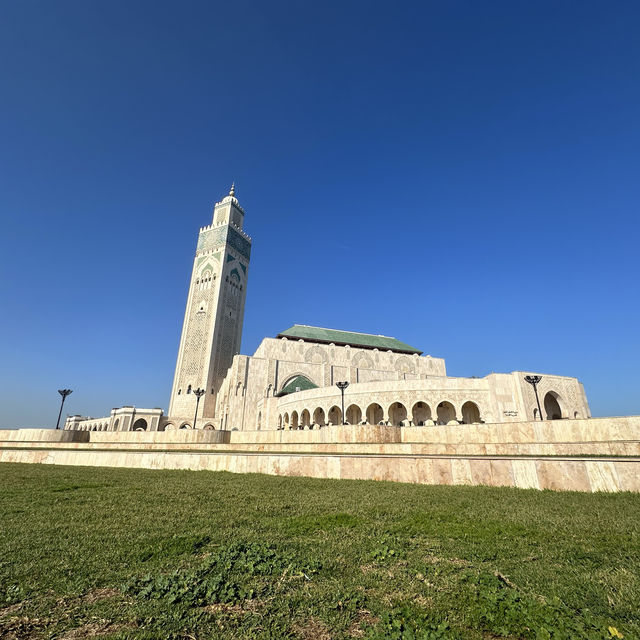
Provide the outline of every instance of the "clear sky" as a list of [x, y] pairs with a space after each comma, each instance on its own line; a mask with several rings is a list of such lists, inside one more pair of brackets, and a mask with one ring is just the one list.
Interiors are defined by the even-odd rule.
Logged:
[[198, 228], [211, 222], [211, 208], [235, 180], [247, 231], [253, 239], [242, 352], [251, 354], [262, 339], [297, 323], [391, 335], [446, 360], [449, 376], [483, 376], [493, 371], [529, 370], [575, 376], [584, 383], [593, 415], [640, 414], [640, 254], [638, 247], [640, 188], [640, 4], [636, 2], [517, 2], [229, 2], [47, 1], [17, 0], [0, 4], [0, 427], [54, 425], [59, 405], [58, 387], [73, 388], [64, 412], [101, 416], [117, 405], [167, 408]]

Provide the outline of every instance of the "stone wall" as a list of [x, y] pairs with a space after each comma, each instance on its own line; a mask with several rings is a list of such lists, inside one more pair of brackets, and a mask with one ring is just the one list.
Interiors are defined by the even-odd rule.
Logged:
[[250, 472], [313, 477], [385, 480], [430, 484], [480, 484], [545, 489], [592, 491], [640, 491], [640, 416], [593, 419], [505, 423], [501, 424], [403, 428], [369, 425], [331, 427], [309, 431], [254, 431], [84, 432], [39, 430], [0, 431], [0, 461], [39, 463], [150, 468], [226, 470], [243, 473]]

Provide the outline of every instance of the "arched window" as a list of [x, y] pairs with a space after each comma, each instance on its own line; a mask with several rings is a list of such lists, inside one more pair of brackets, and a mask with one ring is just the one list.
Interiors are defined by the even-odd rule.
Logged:
[[462, 413], [462, 423], [467, 424], [480, 423], [481, 419], [480, 416], [480, 412], [478, 407], [474, 402], [468, 401], [463, 404], [461, 409]]
[[338, 406], [334, 406], [329, 409], [328, 416], [328, 422], [334, 425], [342, 424], [342, 419], [341, 410]]
[[376, 425], [383, 421], [384, 416], [382, 407], [378, 403], [373, 403], [367, 407], [366, 414], [366, 419], [368, 424], [372, 425]]
[[445, 425], [452, 421], [456, 420], [456, 412], [454, 406], [450, 403], [446, 401], [442, 401], [437, 407], [437, 420], [438, 424]]
[[552, 420], [561, 419], [563, 415], [560, 403], [560, 397], [555, 391], [550, 391], [545, 394], [543, 405], [547, 420]]
[[191, 394], [192, 388], [192, 387], [190, 384], [187, 389], [187, 394]]
[[132, 431], [143, 431], [147, 430], [147, 421], [142, 418], [137, 419], [133, 425]]
[[418, 402], [414, 404], [412, 410], [413, 424], [417, 426], [424, 426], [427, 420], [431, 420], [431, 409], [428, 404], [422, 402]]
[[399, 402], [395, 402], [390, 406], [389, 411], [389, 417], [390, 421], [393, 426], [401, 426], [403, 422], [407, 419], [407, 411], [404, 405]]
[[359, 406], [353, 404], [346, 408], [346, 422], [352, 425], [356, 425], [360, 423], [362, 419], [362, 412]]

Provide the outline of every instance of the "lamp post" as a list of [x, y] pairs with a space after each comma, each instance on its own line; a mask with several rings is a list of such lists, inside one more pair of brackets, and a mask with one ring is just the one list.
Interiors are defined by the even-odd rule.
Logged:
[[525, 381], [532, 385], [533, 387], [537, 403], [537, 404], [541, 422], [543, 418], [541, 407], [537, 390], [537, 385], [541, 380], [543, 376], [537, 375], [528, 375], [524, 377]]
[[193, 393], [197, 396], [196, 405], [193, 428], [195, 431], [196, 427], [197, 415], [198, 411], [198, 407], [201, 396], [205, 394], [205, 390], [200, 388], [199, 388], [193, 391]]
[[344, 401], [344, 393], [345, 389], [349, 386], [349, 382], [345, 381], [341, 381], [343, 382], [338, 382], [337, 381], [336, 386], [340, 389], [341, 393], [342, 419], [342, 424], [344, 425], [345, 424]]
[[58, 418], [56, 425], [56, 430], [60, 429], [59, 428], [59, 424], [63, 407], [66, 397], [72, 393], [72, 389], [62, 389], [57, 392], [62, 396], [62, 400]]

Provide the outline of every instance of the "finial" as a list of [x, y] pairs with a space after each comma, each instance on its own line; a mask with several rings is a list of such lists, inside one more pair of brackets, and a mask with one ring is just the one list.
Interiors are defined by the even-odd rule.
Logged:
[[229, 196], [235, 197], [235, 182], [233, 182], [230, 189]]

